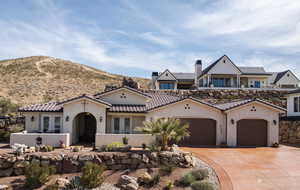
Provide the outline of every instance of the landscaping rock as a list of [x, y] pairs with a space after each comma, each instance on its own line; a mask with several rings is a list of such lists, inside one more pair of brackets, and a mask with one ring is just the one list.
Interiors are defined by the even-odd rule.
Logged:
[[137, 190], [139, 188], [139, 184], [137, 182], [137, 178], [130, 176], [126, 175], [122, 175], [120, 178], [118, 184], [116, 185], [122, 189], [127, 190]]
[[67, 179], [65, 178], [57, 178], [55, 184], [58, 185], [59, 188], [63, 188], [69, 183], [71, 182]]
[[0, 185], [0, 190], [8, 190], [10, 188], [6, 185]]
[[139, 174], [138, 181], [140, 183], [147, 184], [151, 182], [152, 178], [152, 176], [147, 172], [142, 173], [140, 176]]

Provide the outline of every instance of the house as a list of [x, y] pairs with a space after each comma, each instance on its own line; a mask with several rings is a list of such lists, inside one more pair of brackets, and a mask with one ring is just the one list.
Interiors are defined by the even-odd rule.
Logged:
[[184, 139], [181, 144], [187, 146], [214, 146], [226, 143], [230, 146], [269, 146], [278, 141], [278, 128], [279, 114], [285, 113], [285, 109], [259, 99], [254, 99], [235, 101], [223, 104], [211, 104], [199, 99], [191, 97], [183, 97], [165, 92], [161, 91], [151, 91], [147, 92], [127, 87], [122, 87], [112, 90], [99, 93], [92, 96], [83, 95], [59, 102], [51, 102], [44, 104], [38, 104], [26, 106], [19, 110], [25, 116], [26, 120], [25, 125], [26, 131], [19, 133], [14, 133], [11, 135], [10, 144], [19, 143], [26, 144], [30, 146], [34, 146], [38, 137], [42, 137], [42, 143], [50, 145], [59, 146], [60, 141], [68, 146], [72, 144], [93, 143], [98, 146], [118, 141], [122, 143], [122, 138], [125, 136], [129, 138], [129, 144], [136, 146], [140, 146], [144, 143], [148, 144], [155, 140], [153, 136], [141, 133], [137, 128], [144, 126], [142, 122], [160, 118], [179, 118], [183, 122], [189, 123], [190, 137]]
[[183, 89], [208, 88], [278, 88], [297, 88], [300, 82], [298, 78], [289, 70], [283, 72], [273, 73], [266, 72], [263, 67], [245, 67], [237, 66], [228, 56], [224, 55], [211, 64], [209, 66], [202, 70], [202, 60], [197, 60], [195, 64], [195, 69], [194, 73], [176, 73], [172, 72], [167, 69], [163, 72], [160, 73], [156, 72], [152, 72], [152, 89], [172, 90]]
[[300, 89], [298, 89], [290, 92], [286, 95], [287, 101], [287, 117], [291, 119], [295, 119], [300, 120]]

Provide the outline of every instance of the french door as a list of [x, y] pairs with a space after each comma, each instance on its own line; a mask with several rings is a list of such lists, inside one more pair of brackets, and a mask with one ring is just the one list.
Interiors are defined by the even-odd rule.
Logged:
[[113, 127], [112, 128], [112, 132], [116, 134], [127, 134], [131, 133], [131, 121], [130, 117], [113, 117], [112, 120]]

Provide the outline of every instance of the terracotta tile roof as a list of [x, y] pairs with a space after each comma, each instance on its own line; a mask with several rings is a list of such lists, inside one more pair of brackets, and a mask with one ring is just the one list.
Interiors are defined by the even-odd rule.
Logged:
[[18, 110], [21, 112], [62, 112], [63, 110], [63, 109], [62, 105], [58, 105], [58, 103], [56, 102], [48, 102], [50, 103], [41, 104], [37, 104], [26, 106], [23, 107]]
[[147, 110], [145, 105], [127, 105], [113, 104], [111, 108], [110, 107], [109, 112], [120, 112], [137, 113], [145, 113]]
[[271, 103], [264, 100], [258, 99], [245, 99], [247, 100], [243, 100], [231, 102], [223, 104], [216, 104], [215, 106], [224, 111], [225, 111], [241, 106], [251, 102], [255, 102], [256, 101], [267, 105], [283, 111], [285, 111], [287, 110], [281, 107]]
[[98, 93], [94, 94], [94, 97], [98, 98], [105, 94], [109, 93], [110, 92], [118, 90], [124, 88], [128, 90], [132, 91], [139, 94], [143, 96], [145, 96], [149, 98], [149, 97], [146, 92], [145, 94], [143, 91], [136, 89], [126, 86], [122, 86], [117, 88], [116, 88], [106, 91], [105, 91]]
[[82, 98], [86, 98], [93, 101], [103, 104], [108, 105], [106, 106], [111, 106], [111, 104], [103, 100], [96, 98], [95, 97], [84, 94], [83, 95], [68, 99], [58, 103], [60, 106], [60, 104], [64, 104], [68, 102], [69, 102]]

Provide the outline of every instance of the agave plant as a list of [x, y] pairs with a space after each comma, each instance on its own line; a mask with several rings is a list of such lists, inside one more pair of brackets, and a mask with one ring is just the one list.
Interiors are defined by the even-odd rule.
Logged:
[[145, 133], [154, 135], [158, 137], [161, 141], [161, 146], [162, 150], [167, 150], [168, 145], [170, 141], [175, 141], [176, 143], [183, 139], [185, 137], [189, 136], [189, 130], [188, 132], [189, 125], [187, 124], [181, 124], [180, 119], [172, 118], [160, 118], [160, 119], [149, 121], [144, 122], [144, 127], [138, 129], [141, 131]]

